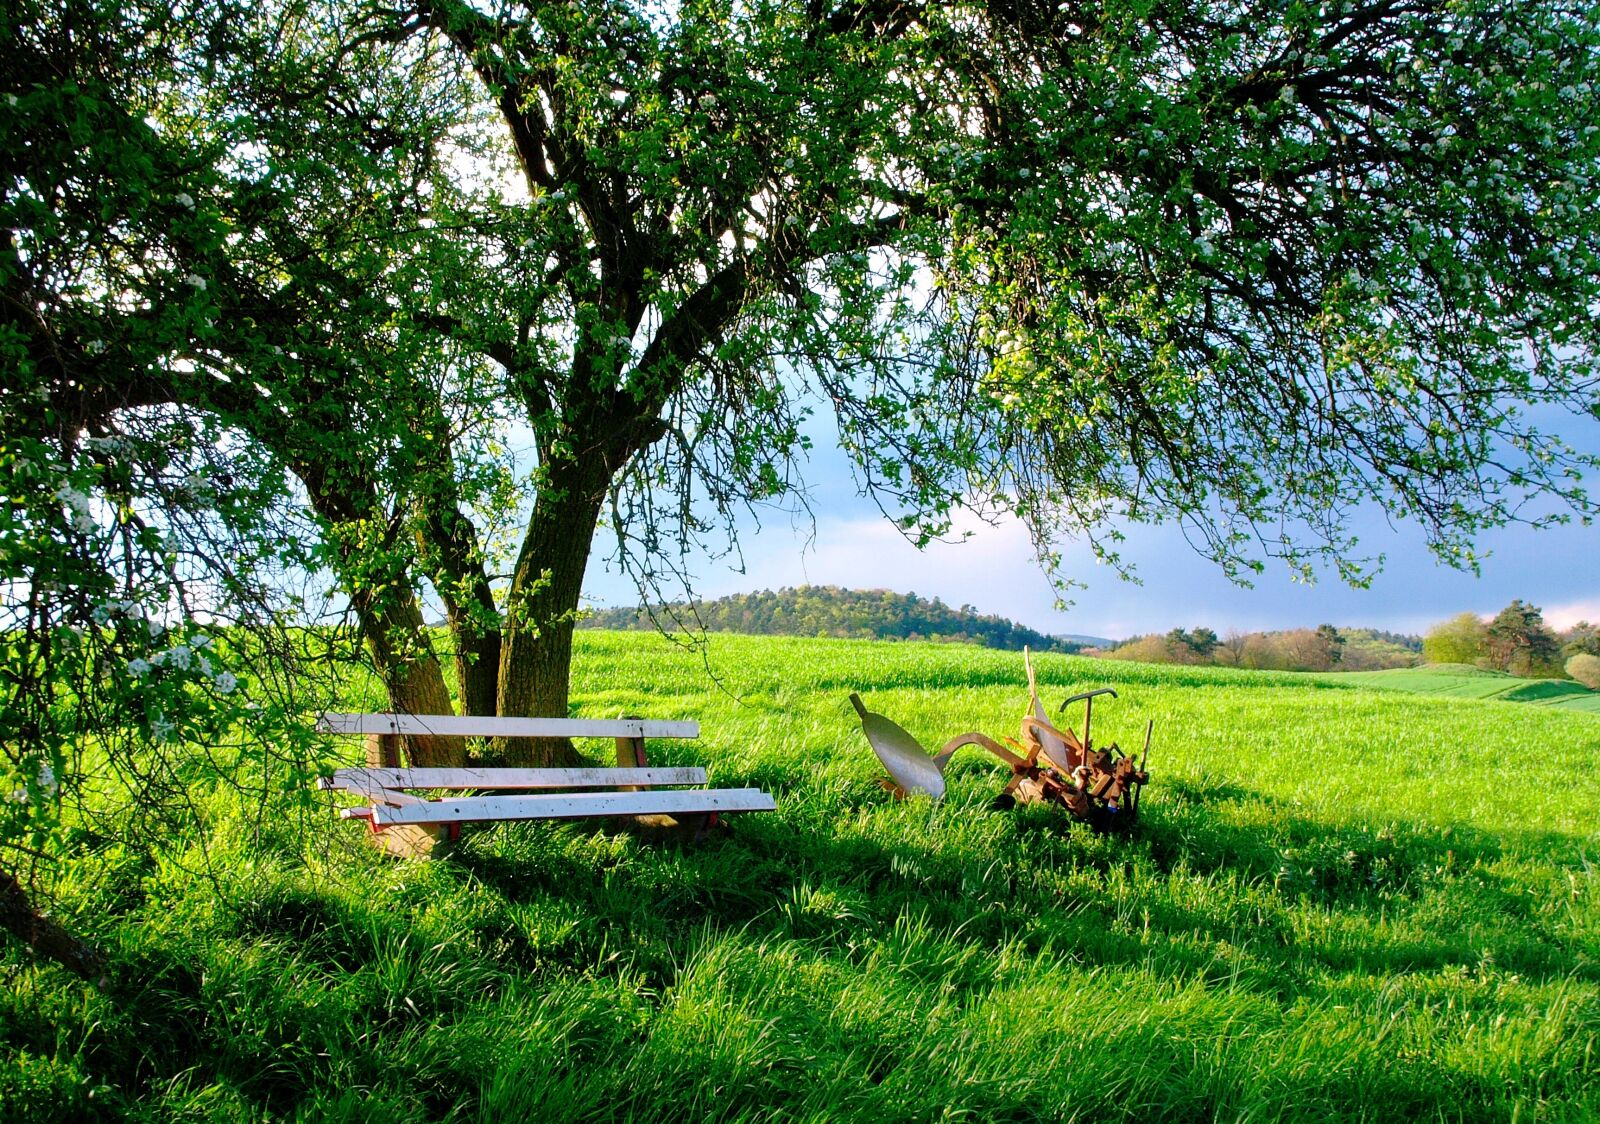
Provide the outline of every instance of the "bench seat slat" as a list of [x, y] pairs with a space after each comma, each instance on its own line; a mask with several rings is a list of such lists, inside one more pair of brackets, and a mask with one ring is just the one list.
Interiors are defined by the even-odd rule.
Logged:
[[360, 714], [328, 712], [321, 715], [317, 723], [317, 731], [327, 734], [392, 734], [483, 737], [535, 737], [698, 738], [699, 722], [690, 720], [532, 718], [381, 713]]
[[774, 798], [760, 789], [683, 790], [628, 793], [589, 793], [447, 798], [396, 807], [380, 804], [372, 806], [373, 825], [536, 819], [553, 819], [598, 816], [763, 811], [775, 810]]
[[367, 767], [336, 769], [324, 787], [364, 793], [385, 789], [516, 789], [569, 788], [644, 785], [693, 785], [706, 783], [705, 769], [698, 767], [583, 767], [559, 768], [415, 768]]

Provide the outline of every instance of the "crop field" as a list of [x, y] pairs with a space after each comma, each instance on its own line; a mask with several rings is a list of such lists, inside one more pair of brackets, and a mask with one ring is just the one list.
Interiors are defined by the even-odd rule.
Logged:
[[651, 744], [654, 764], [704, 764], [716, 785], [757, 784], [777, 794], [777, 812], [745, 816], [700, 846], [657, 843], [591, 822], [471, 829], [448, 860], [406, 864], [380, 858], [318, 795], [282, 812], [197, 790], [206, 823], [171, 858], [149, 862], [109, 847], [68, 872], [60, 915], [113, 952], [112, 982], [99, 991], [0, 943], [0, 1120], [579, 1120], [1584, 1121], [1600, 1116], [1600, 714], [1357, 686], [1329, 677], [1142, 665], [1050, 655], [1036, 660], [1045, 701], [1109, 684], [1121, 697], [1095, 700], [1095, 738], [1133, 749], [1156, 721], [1141, 824], [1130, 837], [1099, 836], [1050, 809], [989, 810], [1004, 768], [976, 749], [956, 756], [945, 802], [891, 800], [847, 699], [851, 691], [932, 746], [963, 730], [1014, 734], [1027, 696], [1021, 656], [962, 646], [715, 636], [703, 655], [648, 633], [579, 633], [573, 701], [580, 715], [699, 719], [699, 741]]
[[1570, 680], [1528, 679], [1464, 664], [1445, 664], [1414, 668], [1404, 668], [1370, 672], [1336, 673], [1331, 678], [1347, 684], [1460, 698], [1489, 699], [1558, 707], [1600, 714], [1600, 694]]

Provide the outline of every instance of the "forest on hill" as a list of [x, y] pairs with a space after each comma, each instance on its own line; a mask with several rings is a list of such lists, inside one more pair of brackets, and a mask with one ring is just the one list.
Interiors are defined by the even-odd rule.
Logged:
[[1165, 634], [1135, 636], [1105, 654], [1112, 658], [1139, 662], [1221, 666], [1278, 671], [1370, 671], [1410, 667], [1422, 661], [1422, 638], [1410, 635], [1370, 628], [1337, 628], [1329, 623], [1312, 628], [1249, 632], [1231, 631], [1220, 637], [1211, 628], [1173, 629]]
[[[657, 612], [658, 618], [713, 632], [969, 643], [996, 649], [1077, 652], [1083, 648], [1079, 643], [1033, 630], [1000, 616], [982, 614], [969, 604], [954, 609], [939, 600], [881, 590], [855, 590], [829, 586], [805, 586], [725, 596], [719, 599], [670, 604]], [[622, 630], [651, 630], [657, 625], [642, 607], [589, 610], [579, 627]]]

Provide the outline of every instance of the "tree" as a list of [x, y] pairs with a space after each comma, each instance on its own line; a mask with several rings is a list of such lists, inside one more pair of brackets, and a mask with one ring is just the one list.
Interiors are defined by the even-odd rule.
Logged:
[[1474, 663], [1485, 656], [1485, 634], [1484, 623], [1476, 614], [1465, 612], [1434, 626], [1425, 634], [1421, 645], [1425, 662], [1434, 664], [1449, 663]]
[[[309, 567], [315, 530], [292, 495], [287, 462], [230, 428], [198, 393], [180, 398], [170, 386], [207, 381], [187, 358], [217, 334], [215, 305], [193, 256], [230, 235], [196, 199], [207, 155], [153, 124], [182, 84], [182, 57], [202, 57], [217, 24], [177, 19], [169, 7], [11, 5], [0, 29], [0, 447], [0, 591], [0, 925], [77, 973], [96, 979], [105, 960], [34, 903], [62, 856], [118, 845], [148, 849], [164, 836], [151, 827], [192, 822], [195, 785], [232, 783], [267, 807], [288, 787], [304, 792], [312, 755], [303, 714], [327, 697], [321, 672], [342, 647], [337, 630], [302, 631], [294, 577]], [[255, 334], [232, 332], [230, 346], [249, 355]], [[168, 386], [156, 385], [162, 370], [179, 359]]]
[[[573, 619], [596, 524], [606, 515], [623, 565], [650, 588], [745, 504], [792, 494], [808, 401], [826, 402], [863, 482], [918, 542], [945, 529], [955, 506], [1012, 506], [1046, 555], [1058, 533], [1086, 534], [1112, 563], [1116, 521], [1179, 518], [1228, 574], [1241, 578], [1275, 555], [1307, 574], [1322, 560], [1357, 582], [1368, 572], [1344, 516], [1363, 500], [1419, 522], [1442, 557], [1469, 566], [1475, 532], [1513, 519], [1531, 494], [1589, 514], [1576, 472], [1594, 462], [1527, 423], [1518, 401], [1586, 413], [1596, 338], [1598, 137], [1587, 130], [1598, 34], [1595, 13], [1542, 0], [1507, 9], [1483, 0], [1244, 8], [1216, 3], [910, 5], [873, 3], [475, 5], [449, 0], [357, 6], [296, 2], [192, 7], [169, 74], [105, 102], [131, 157], [158, 161], [141, 199], [70, 231], [115, 247], [115, 270], [71, 251], [36, 168], [5, 181], [10, 259], [0, 281], [29, 365], [21, 380], [70, 396], [75, 409], [47, 430], [69, 461], [83, 431], [119, 437], [129, 411], [181, 405], [291, 475], [317, 531], [306, 565], [326, 568], [346, 594], [396, 709], [450, 710], [446, 662], [469, 713], [566, 714]], [[58, 28], [136, 24], [144, 10], [64, 0], [22, 9], [7, 63], [71, 51], [108, 66], [117, 54]], [[28, 154], [55, 69], [7, 65], [26, 117], [11, 137]], [[446, 608], [451, 652], [437, 652], [419, 607], [431, 592]], [[416, 744], [417, 761], [456, 760], [459, 746]], [[505, 746], [509, 759], [553, 758], [563, 746]], [[83, 133], [70, 158], [81, 166], [100, 142]]]
[[1169, 663], [1178, 662], [1178, 655], [1169, 639], [1155, 634], [1144, 636], [1136, 636], [1117, 646], [1107, 653], [1107, 658], [1148, 663]]
[[1243, 666], [1242, 660], [1244, 652], [1253, 634], [1242, 633], [1235, 629], [1230, 629], [1222, 639], [1216, 652], [1218, 663], [1236, 667]]
[[1579, 621], [1559, 637], [1562, 642], [1562, 656], [1567, 657], [1582, 654], [1600, 656], [1600, 627], [1586, 621]]
[[1556, 636], [1545, 624], [1540, 609], [1516, 599], [1493, 618], [1485, 628], [1485, 657], [1489, 666], [1518, 675], [1550, 675], [1559, 667], [1560, 644]]
[[1600, 657], [1583, 651], [1568, 658], [1565, 664], [1565, 669], [1568, 675], [1592, 690], [1600, 690]]
[[1316, 630], [1315, 634], [1319, 650], [1317, 660], [1326, 669], [1340, 663], [1346, 643], [1345, 639], [1338, 631], [1336, 627], [1329, 624], [1321, 624]]
[[1214, 631], [1205, 627], [1200, 627], [1191, 632], [1180, 628], [1173, 629], [1166, 635], [1165, 640], [1171, 659], [1187, 663], [1209, 663], [1220, 641]]

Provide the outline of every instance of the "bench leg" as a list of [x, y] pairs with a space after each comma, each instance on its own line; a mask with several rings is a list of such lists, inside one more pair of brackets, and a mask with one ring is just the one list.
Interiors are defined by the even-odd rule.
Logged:
[[441, 857], [448, 852], [452, 843], [459, 839], [460, 827], [459, 823], [441, 823], [437, 824], [400, 824], [374, 828], [369, 836], [372, 844], [388, 855], [401, 859], [424, 860]]
[[[642, 768], [648, 765], [643, 737], [618, 737], [614, 739], [616, 751], [616, 766], [624, 768]], [[619, 786], [618, 791], [631, 792], [643, 790], [641, 786]]]
[[401, 737], [393, 734], [367, 734], [366, 739], [366, 763], [368, 767], [387, 768], [401, 768]]

